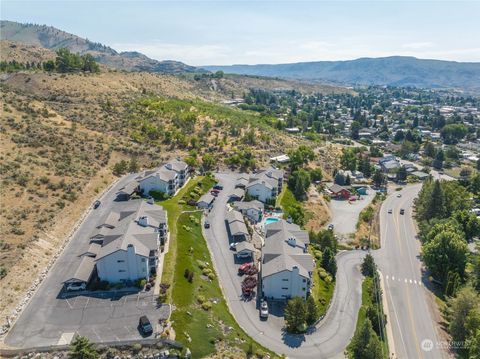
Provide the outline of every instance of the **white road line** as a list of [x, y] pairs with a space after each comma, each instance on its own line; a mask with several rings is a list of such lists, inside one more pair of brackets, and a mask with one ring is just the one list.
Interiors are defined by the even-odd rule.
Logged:
[[395, 278], [396, 277], [392, 276], [392, 280], [395, 280]]
[[73, 309], [72, 305], [70, 303], [66, 297], [65, 300], [66, 302], [70, 308], [71, 309]]
[[386, 275], [386, 280], [388, 280], [388, 275]]
[[412, 280], [410, 278], [409, 282], [412, 283]]
[[86, 309], [88, 305], [90, 298], [87, 298], [87, 302], [85, 304], [84, 309]]
[[417, 284], [417, 282], [418, 281], [414, 280], [414, 283]]
[[407, 283], [407, 279], [405, 279], [404, 282]]

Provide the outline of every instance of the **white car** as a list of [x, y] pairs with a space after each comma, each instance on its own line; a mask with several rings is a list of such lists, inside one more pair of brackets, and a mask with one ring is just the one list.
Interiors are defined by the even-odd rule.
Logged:
[[260, 307], [260, 318], [264, 318], [264, 319], [268, 318], [269, 313], [268, 308], [268, 303], [266, 301], [262, 301]]
[[230, 250], [236, 251], [237, 242], [236, 244], [236, 242], [232, 242], [231, 244], [230, 242]]
[[66, 288], [67, 291], [81, 291], [86, 289], [86, 283], [82, 282], [77, 282], [73, 283], [69, 283]]
[[402, 196], [401, 192], [400, 194], [399, 192], [397, 195], [397, 198], [401, 198]]

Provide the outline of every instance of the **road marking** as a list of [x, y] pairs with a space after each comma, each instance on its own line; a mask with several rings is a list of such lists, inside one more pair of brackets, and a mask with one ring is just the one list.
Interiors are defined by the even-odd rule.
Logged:
[[405, 279], [404, 282], [407, 283], [407, 279]]
[[87, 308], [90, 298], [87, 298], [87, 302], [85, 304], [84, 309]]
[[410, 278], [409, 282], [412, 283], [412, 280]]
[[392, 280], [395, 280], [395, 278], [396, 277], [392, 276]]
[[386, 280], [388, 280], [388, 275], [386, 275]]
[[417, 282], [418, 281], [414, 280], [414, 283], [417, 284]]

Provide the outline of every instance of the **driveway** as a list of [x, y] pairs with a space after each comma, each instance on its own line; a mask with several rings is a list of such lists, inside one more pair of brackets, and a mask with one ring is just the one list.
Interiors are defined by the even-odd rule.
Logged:
[[241, 296], [241, 278], [237, 274], [238, 266], [234, 262], [234, 253], [229, 250], [229, 241], [224, 219], [226, 215], [228, 195], [233, 189], [236, 177], [236, 173], [218, 173], [217, 178], [224, 188], [216, 199], [213, 209], [207, 216], [211, 226], [204, 233], [219, 280], [231, 312], [240, 326], [255, 340], [264, 346], [279, 354], [283, 354], [291, 358], [344, 358], [343, 352], [354, 333], [358, 313], [361, 303], [361, 288], [362, 276], [358, 268], [365, 254], [361, 251], [353, 251], [340, 253], [337, 257], [337, 283], [330, 308], [325, 317], [313, 331], [305, 335], [289, 335], [282, 330], [283, 324], [281, 306], [274, 306], [267, 321], [260, 321], [256, 300], [244, 301]]
[[331, 199], [330, 203], [330, 207], [332, 214], [332, 220], [331, 222], [334, 226], [334, 231], [339, 235], [345, 237], [356, 231], [356, 225], [358, 221], [359, 215], [362, 210], [369, 205], [375, 196], [375, 191], [369, 187], [368, 188], [367, 195], [362, 195], [360, 200], [348, 203], [350, 202], [347, 200], [341, 200]]
[[63, 282], [73, 276], [80, 263], [79, 255], [88, 249], [90, 234], [101, 218], [105, 218], [113, 206], [116, 192], [137, 175], [133, 174], [124, 177], [107, 192], [101, 198], [102, 205], [96, 209], [92, 209], [63, 251], [38, 289], [6, 337], [4, 342], [10, 346], [18, 348], [29, 348], [68, 343], [73, 333], [77, 332], [86, 336], [94, 342], [102, 342], [115, 340], [140, 339], [141, 337], [137, 329], [139, 316], [147, 315], [153, 324], [159, 319], [169, 317], [169, 306], [158, 308], [153, 293], [122, 292], [105, 294], [101, 296], [97, 293], [86, 295], [62, 297]]

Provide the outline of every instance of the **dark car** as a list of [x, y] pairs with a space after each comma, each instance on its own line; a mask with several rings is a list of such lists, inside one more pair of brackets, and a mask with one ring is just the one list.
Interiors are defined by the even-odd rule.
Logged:
[[404, 209], [401, 209], [400, 212], [401, 215], [404, 215], [405, 211]]
[[141, 316], [139, 320], [139, 329], [142, 334], [146, 336], [150, 335], [153, 333], [153, 329], [151, 324], [147, 316]]
[[223, 190], [223, 186], [219, 184], [217, 184], [212, 188], [218, 190]]
[[206, 229], [210, 228], [210, 223], [207, 221], [205, 221], [204, 224], [204, 228]]
[[97, 201], [94, 202], [93, 207], [95, 209], [97, 209], [101, 204], [101, 202], [97, 200]]

